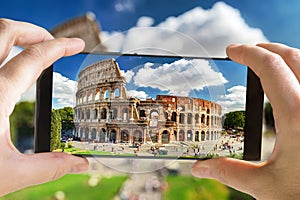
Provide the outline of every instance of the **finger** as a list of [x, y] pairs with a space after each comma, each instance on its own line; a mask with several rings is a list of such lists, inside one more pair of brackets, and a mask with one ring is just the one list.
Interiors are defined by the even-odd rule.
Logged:
[[12, 46], [20, 46], [25, 47], [28, 45], [36, 44], [37, 43], [51, 39], [53, 39], [53, 37], [49, 32], [42, 28], [38, 26], [28, 23], [24, 22], [20, 22], [7, 19], [0, 19], [0, 42], [1, 40], [0, 51], [1, 55], [0, 56], [0, 65], [9, 53]]
[[[43, 70], [51, 65], [55, 61], [61, 57], [75, 54], [83, 50], [84, 46], [84, 42], [80, 39], [76, 38], [61, 38], [57, 39], [50, 40], [30, 46], [15, 57], [3, 66], [0, 70], [0, 80], [1, 82], [0, 91], [5, 101], [2, 100], [0, 103], [4, 103], [3, 107], [6, 108], [8, 103], [12, 102], [11, 106], [18, 101], [20, 97], [33, 83], [39, 76]], [[11, 113], [5, 113], [9, 115]], [[10, 112], [12, 111], [10, 107]]]
[[[87, 159], [70, 155], [65, 153], [42, 153], [38, 154], [26, 155], [20, 154], [7, 160], [5, 167], [11, 167], [7, 171], [14, 171], [9, 176], [10, 181], [6, 181], [5, 188], [3, 187], [0, 188], [0, 194], [4, 192], [10, 192], [14, 191], [30, 186], [43, 183], [57, 179], [68, 173], [79, 173], [83, 172], [87, 170], [89, 165]], [[16, 165], [16, 163], [22, 163], [22, 165]], [[5, 170], [4, 168], [0, 170]]]
[[296, 76], [299, 82], [300, 78], [300, 50], [295, 48], [292, 48], [282, 44], [276, 43], [263, 43], [256, 45], [263, 48], [280, 55], [291, 69]]
[[204, 161], [198, 161], [193, 165], [192, 170], [192, 174], [197, 177], [202, 178], [206, 178], [215, 179], [219, 181], [224, 184], [241, 191], [255, 196], [257, 191], [262, 191], [257, 187], [262, 187], [256, 183], [259, 183], [262, 176], [259, 175], [258, 165], [245, 161], [227, 158], [217, 158], [215, 159], [211, 159]]
[[257, 46], [243, 45], [230, 45], [227, 49], [227, 54], [232, 60], [242, 64], [250, 67], [259, 77], [263, 88], [274, 109], [277, 113], [286, 114], [293, 113], [296, 105], [300, 110], [298, 103], [300, 100], [299, 94], [300, 88], [299, 83], [296, 77], [292, 71], [278, 54], [271, 52], [266, 49]]

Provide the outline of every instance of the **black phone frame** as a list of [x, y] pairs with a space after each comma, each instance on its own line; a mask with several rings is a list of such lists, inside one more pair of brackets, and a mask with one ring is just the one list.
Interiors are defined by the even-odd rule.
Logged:
[[[245, 140], [244, 138], [243, 160], [253, 161], [257, 161], [261, 160], [262, 129], [263, 123], [264, 92], [263, 92], [259, 77], [248, 67], [247, 74], [246, 106], [246, 115], [244, 132]], [[37, 153], [50, 151], [50, 139], [52, 99], [53, 70], [53, 64], [49, 68], [45, 69], [37, 80], [36, 91], [35, 121], [34, 142], [34, 152]], [[158, 56], [163, 57], [163, 55], [127, 54], [108, 52], [93, 52], [93, 54], [116, 55], [123, 56], [121, 55], [132, 56]], [[180, 57], [183, 58], [193, 58], [213, 60], [231, 60], [227, 58], [217, 58], [195, 57]], [[151, 159], [168, 159], [168, 157], [151, 157]], [[178, 159], [198, 159], [196, 158], [183, 158], [179, 157]], [[168, 57], [179, 57], [177, 56], [173, 56], [165, 55]], [[143, 159], [148, 157], [142, 157], [141, 159]], [[169, 159], [175, 159], [173, 157]], [[114, 156], [110, 158], [116, 157]]]

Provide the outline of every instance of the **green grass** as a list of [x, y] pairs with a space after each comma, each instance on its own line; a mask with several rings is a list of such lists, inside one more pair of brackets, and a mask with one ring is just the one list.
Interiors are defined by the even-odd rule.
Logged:
[[118, 193], [122, 185], [127, 178], [126, 176], [114, 176], [110, 178], [103, 178], [99, 179], [99, 183], [94, 187], [89, 186], [88, 182], [90, 178], [90, 176], [86, 174], [81, 174], [77, 175], [67, 175], [55, 181], [47, 183], [37, 186], [30, 187], [5, 196], [0, 199], [1, 200], [51, 200], [55, 199], [55, 193], [58, 191], [63, 191], [67, 200], [97, 199], [110, 200]]
[[251, 200], [252, 197], [232, 189], [214, 180], [204, 179], [200, 179], [190, 176], [167, 176], [166, 179], [168, 185], [163, 195], [163, 200], [180, 200], [184, 199], [193, 200], [214, 200], [218, 199], [223, 200]]

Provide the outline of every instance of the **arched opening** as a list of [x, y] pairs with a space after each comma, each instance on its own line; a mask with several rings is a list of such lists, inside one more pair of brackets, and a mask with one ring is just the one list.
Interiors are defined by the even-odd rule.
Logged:
[[151, 140], [153, 143], [157, 143], [158, 141], [158, 133], [157, 132], [153, 132], [151, 129], [149, 132], [151, 139]]
[[196, 131], [195, 134], [195, 141], [198, 142], [199, 140], [199, 131]]
[[121, 142], [125, 142], [125, 143], [129, 142], [129, 134], [128, 130], [122, 130], [121, 133]]
[[93, 119], [97, 119], [98, 117], [98, 111], [99, 110], [95, 109], [93, 111]]
[[172, 112], [171, 121], [177, 122], [177, 113], [176, 112]]
[[106, 118], [107, 112], [108, 111], [104, 108], [102, 108], [101, 111], [100, 115], [101, 119], [106, 119], [107, 117]]
[[129, 109], [128, 108], [124, 108], [122, 111], [123, 119], [125, 121], [127, 121], [129, 118]]
[[80, 128], [80, 133], [79, 137], [82, 138], [83, 138], [84, 134], [84, 132], [83, 128]]
[[192, 124], [192, 113], [188, 113], [187, 122], [187, 124]]
[[212, 130], [211, 133], [211, 140], [214, 140], [214, 134]]
[[95, 128], [93, 128], [91, 134], [91, 138], [93, 141], [96, 140], [97, 134], [97, 132]]
[[210, 109], [207, 109], [206, 113], [209, 114], [210, 114]]
[[201, 123], [204, 124], [205, 124], [205, 115], [203, 113], [201, 116]]
[[89, 129], [87, 128], [85, 128], [85, 140], [88, 140], [89, 138]]
[[96, 91], [95, 97], [95, 101], [99, 101], [100, 99], [100, 91], [98, 91], [100, 90]]
[[116, 130], [112, 129], [114, 130], [111, 130], [110, 135], [110, 142], [115, 143], [116, 143]]
[[117, 115], [118, 112], [116, 108], [111, 108], [109, 112], [109, 116], [110, 114], [109, 119], [117, 119], [118, 116]]
[[203, 130], [201, 133], [201, 141], [205, 141], [205, 132]]
[[108, 99], [109, 97], [109, 90], [105, 90], [104, 95], [104, 99]]
[[100, 134], [99, 141], [103, 143], [104, 142], [106, 141], [106, 131], [103, 127], [100, 131], [100, 132], [99, 136]]
[[187, 133], [187, 141], [192, 141], [193, 138], [193, 134], [191, 130], [188, 130]]
[[140, 118], [141, 120], [145, 120], [146, 118], [146, 114], [145, 110], [140, 110], [139, 112]]
[[182, 124], [184, 124], [184, 117], [185, 119], [184, 113], [180, 113], [179, 119], [179, 123]]
[[206, 140], [208, 141], [210, 137], [209, 138], [210, 135], [208, 130], [206, 133]]
[[209, 126], [210, 124], [210, 117], [208, 115], [207, 118], [206, 125]]
[[157, 127], [158, 125], [159, 114], [158, 113], [156, 110], [151, 110], [150, 113], [150, 122], [149, 126], [152, 127]]
[[162, 132], [162, 143], [167, 144], [165, 143], [169, 143], [170, 139], [170, 136], [169, 131], [165, 130]]
[[138, 130], [135, 130], [133, 134], [133, 138], [132, 138], [134, 142], [143, 142], [142, 132]]
[[120, 97], [120, 89], [118, 88], [116, 88], [114, 92], [114, 97], [116, 98]]
[[179, 141], [184, 141], [185, 139], [185, 131], [184, 130], [180, 130], [179, 133]]
[[198, 113], [196, 113], [195, 118], [195, 123], [198, 124], [199, 122], [199, 118], [200, 118]]
[[86, 111], [86, 119], [90, 119], [90, 110], [88, 108]]

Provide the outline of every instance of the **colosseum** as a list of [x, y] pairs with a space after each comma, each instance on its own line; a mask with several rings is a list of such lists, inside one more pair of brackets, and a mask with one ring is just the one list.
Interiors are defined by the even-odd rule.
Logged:
[[126, 88], [126, 79], [121, 73], [118, 63], [113, 59], [109, 59], [100, 61], [88, 66], [81, 70], [78, 76], [78, 86], [76, 94], [76, 105], [74, 109], [75, 113], [74, 119], [75, 129], [74, 135], [84, 141], [106, 143], [146, 143], [150, 142], [155, 143], [192, 142], [198, 142], [215, 140], [219, 139], [222, 128], [222, 107], [218, 104], [204, 99], [167, 95], [157, 95], [155, 100], [151, 98], [144, 100], [128, 96]]

